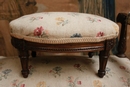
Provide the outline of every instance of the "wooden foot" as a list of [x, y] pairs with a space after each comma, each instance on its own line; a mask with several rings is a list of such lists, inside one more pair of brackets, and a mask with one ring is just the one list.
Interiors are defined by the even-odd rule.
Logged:
[[26, 71], [22, 70], [21, 72], [24, 78], [27, 78], [29, 73], [29, 70], [24, 70]]
[[126, 58], [127, 56], [123, 53], [124, 54], [119, 53], [115, 55], [121, 58]]
[[106, 72], [104, 71], [102, 71], [98, 70], [98, 76], [101, 78], [103, 78]]

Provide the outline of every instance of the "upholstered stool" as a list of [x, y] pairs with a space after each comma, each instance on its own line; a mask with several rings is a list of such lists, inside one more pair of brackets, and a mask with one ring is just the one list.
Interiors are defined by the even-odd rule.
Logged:
[[28, 15], [23, 16], [10, 22], [12, 41], [13, 46], [17, 48], [19, 52], [19, 56], [21, 60], [22, 70], [22, 74], [24, 78], [28, 77], [29, 71], [28, 67], [28, 63], [29, 51], [33, 51], [35, 53], [36, 51], [51, 52], [56, 52], [60, 53], [69, 52], [92, 52], [99, 51], [99, 65], [98, 76], [102, 78], [105, 74], [105, 70], [107, 62], [109, 55], [109, 51], [111, 50], [115, 43], [115, 38], [117, 38], [119, 32], [119, 28], [117, 24], [105, 18], [95, 15], [83, 13], [67, 12], [43, 12], [41, 13], [36, 13]]

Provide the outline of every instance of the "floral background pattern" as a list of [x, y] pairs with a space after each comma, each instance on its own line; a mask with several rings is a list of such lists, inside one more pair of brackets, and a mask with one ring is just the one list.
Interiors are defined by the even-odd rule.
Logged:
[[79, 87], [76, 85], [81, 85], [82, 83], [79, 79], [78, 81], [78, 77], [74, 79], [72, 76], [69, 76], [68, 79], [69, 87]]
[[18, 79], [14, 80], [12, 82], [12, 87], [25, 87], [25, 84], [23, 84], [23, 81], [19, 81]]
[[60, 67], [54, 67], [53, 69], [48, 72], [53, 73], [54, 77], [58, 76], [56, 75], [61, 76], [61, 72], [62, 68]]
[[7, 78], [9, 74], [12, 70], [10, 69], [5, 69], [7, 70], [3, 70], [0, 74], [0, 80], [4, 79], [2, 78], [6, 79], [7, 79]]
[[55, 55], [51, 54], [52, 56], [45, 55], [44, 57], [40, 57], [32, 58], [30, 56], [29, 64], [30, 62], [29, 67], [30, 73], [27, 79], [23, 78], [21, 74], [21, 68], [20, 61], [18, 57], [8, 58], [4, 58], [0, 59], [0, 68], [1, 66], [0, 73], [0, 86], [3, 87], [130, 87], [130, 60], [127, 58], [119, 58], [113, 55], [111, 55], [108, 61], [107, 67], [106, 70], [106, 75], [102, 78], [100, 78], [95, 74], [99, 68], [98, 65], [99, 63], [98, 56], [93, 56], [93, 58], [89, 58], [87, 57], [89, 56], [80, 54], [76, 55], [74, 54], [68, 55], [70, 54], [64, 55]]

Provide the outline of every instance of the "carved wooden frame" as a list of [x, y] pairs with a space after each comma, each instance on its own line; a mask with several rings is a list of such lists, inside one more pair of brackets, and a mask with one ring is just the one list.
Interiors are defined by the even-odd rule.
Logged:
[[109, 55], [109, 51], [111, 50], [115, 43], [115, 39], [112, 39], [100, 42], [92, 43], [75, 43], [59, 44], [46, 44], [33, 42], [22, 40], [24, 39], [20, 39], [13, 37], [12, 37], [11, 41], [13, 46], [17, 49], [18, 49], [19, 53], [19, 56], [21, 61], [22, 71], [21, 71], [24, 78], [27, 78], [29, 73], [28, 65], [29, 51], [32, 51], [32, 56], [36, 56], [36, 51], [51, 52], [65, 53], [67, 52], [71, 53], [69, 52], [90, 52], [90, 55], [92, 52], [99, 51], [99, 65], [98, 76], [102, 78], [105, 74], [105, 70], [107, 62]]
[[116, 55], [121, 58], [127, 57], [126, 56], [125, 54], [126, 50], [127, 46], [126, 48], [127, 38], [127, 31], [128, 19], [130, 16], [129, 17], [127, 13], [119, 13], [117, 16], [116, 21], [117, 19], [117, 23], [121, 23], [121, 28], [119, 40], [118, 47], [117, 49], [118, 53]]

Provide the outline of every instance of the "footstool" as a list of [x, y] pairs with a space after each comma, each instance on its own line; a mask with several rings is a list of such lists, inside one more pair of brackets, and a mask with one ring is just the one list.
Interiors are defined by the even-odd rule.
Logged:
[[11, 35], [12, 39], [11, 38], [12, 44], [13, 46], [18, 49], [19, 52], [19, 56], [21, 61], [22, 71], [21, 71], [24, 78], [27, 78], [29, 73], [28, 65], [28, 61], [30, 52], [31, 50], [33, 54], [34, 52], [33, 56], [37, 56], [35, 54], [37, 51], [50, 52], [64, 53], [81, 52], [90, 52], [90, 53], [98, 51], [99, 53], [99, 65], [98, 76], [102, 78], [105, 74], [105, 70], [107, 62], [109, 56], [109, 52], [115, 44], [115, 40], [118, 36], [119, 32], [119, 28], [117, 24], [113, 22], [108, 19], [95, 15], [83, 13], [71, 12], [43, 12], [39, 13], [36, 13], [28, 15], [23, 16], [10, 22], [11, 31]]

